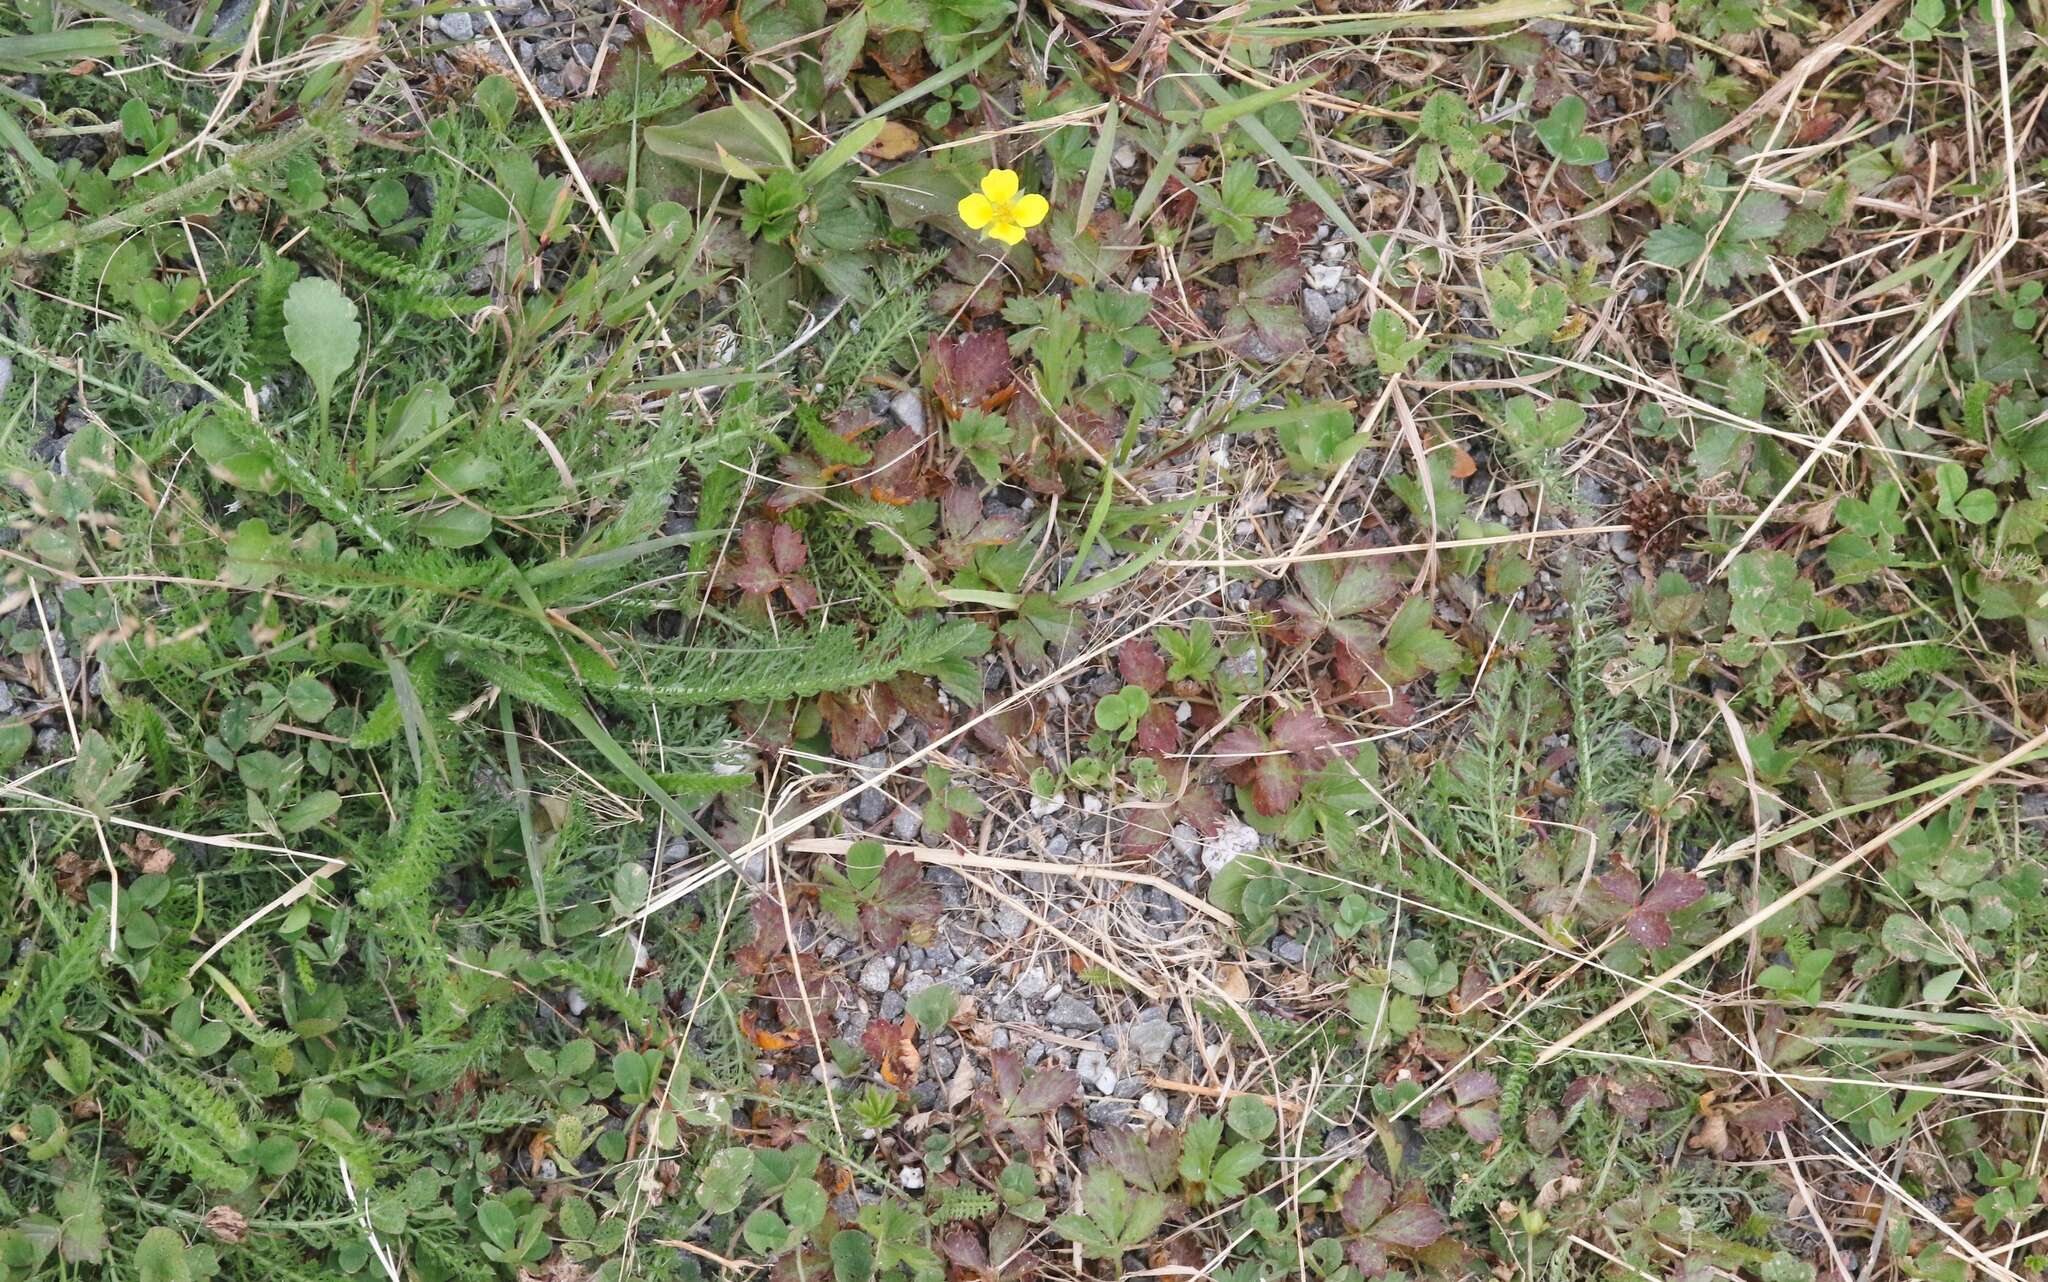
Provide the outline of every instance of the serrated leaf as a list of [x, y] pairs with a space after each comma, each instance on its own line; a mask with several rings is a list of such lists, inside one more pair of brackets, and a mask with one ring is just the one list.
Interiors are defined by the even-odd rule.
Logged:
[[1669, 224], [1653, 230], [1644, 243], [1644, 257], [1654, 264], [1674, 270], [1684, 268], [1698, 261], [1705, 254], [1707, 243], [1704, 234], [1688, 226], [1677, 224]]
[[1464, 653], [1455, 643], [1432, 627], [1433, 605], [1427, 596], [1414, 596], [1404, 603], [1389, 624], [1382, 648], [1382, 658], [1388, 679], [1397, 684], [1415, 679], [1425, 671], [1440, 672], [1456, 664]]
[[292, 285], [283, 304], [284, 333], [291, 356], [308, 374], [322, 403], [327, 402], [338, 379], [354, 366], [360, 348], [361, 330], [355, 305], [333, 281], [318, 276], [301, 278]]

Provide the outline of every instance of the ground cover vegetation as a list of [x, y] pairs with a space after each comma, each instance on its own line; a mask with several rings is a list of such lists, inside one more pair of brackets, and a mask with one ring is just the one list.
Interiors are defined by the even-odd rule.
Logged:
[[468, 5], [242, 0], [0, 0], [0, 1278], [994, 1281], [1125, 1277], [1712, 1282], [2015, 1282], [2048, 1268], [2041, 1194], [2048, 1089], [2041, 755], [2048, 742], [2048, 521], [2043, 0], [1501, 0], [1428, 6], [1072, 0], [516, 0]]

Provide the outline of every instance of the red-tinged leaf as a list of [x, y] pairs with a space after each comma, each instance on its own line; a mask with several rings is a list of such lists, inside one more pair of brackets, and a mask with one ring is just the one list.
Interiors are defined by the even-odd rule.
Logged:
[[1013, 1118], [1036, 1116], [1051, 1112], [1072, 1100], [1080, 1089], [1080, 1078], [1070, 1070], [1040, 1070], [1032, 1073], [1009, 1100], [1006, 1111]]
[[1490, 1144], [1501, 1137], [1502, 1131], [1499, 1114], [1495, 1107], [1489, 1105], [1481, 1107], [1459, 1109], [1458, 1121], [1469, 1137], [1479, 1144]]
[[[1653, 1111], [1669, 1107], [1671, 1103], [1670, 1097], [1659, 1087], [1646, 1081], [1639, 1081], [1618, 1087], [1610, 1086], [1607, 1095], [1616, 1113], [1635, 1124], [1642, 1125]], [[1573, 1101], [1568, 1098], [1564, 1102], [1568, 1105]]]
[[801, 568], [807, 562], [807, 548], [801, 533], [791, 526], [778, 523], [772, 527], [771, 540], [773, 560], [776, 569], [786, 574]]
[[1427, 1130], [1434, 1130], [1446, 1127], [1456, 1119], [1457, 1111], [1456, 1107], [1450, 1100], [1439, 1095], [1432, 1098], [1419, 1114], [1418, 1123], [1421, 1128]]
[[741, 558], [746, 561], [772, 566], [773, 523], [761, 520], [750, 520], [743, 527], [740, 540]]
[[1598, 1075], [1585, 1075], [1576, 1078], [1566, 1086], [1560, 1097], [1560, 1104], [1568, 1109], [1580, 1101], [1598, 1093], [1603, 1085], [1604, 1079]]
[[948, 487], [942, 494], [939, 501], [942, 531], [948, 540], [965, 540], [982, 520], [983, 501], [980, 493], [969, 486], [955, 484]]
[[943, 403], [950, 416], [971, 408], [993, 409], [998, 395], [1014, 385], [1014, 368], [1007, 335], [999, 330], [983, 330], [954, 339], [932, 338], [928, 350], [927, 368], [930, 385]]
[[879, 948], [892, 949], [900, 945], [908, 934], [928, 935], [936, 923], [940, 906], [936, 891], [924, 881], [922, 872], [911, 855], [893, 851], [888, 855], [869, 899], [859, 910], [860, 921], [870, 940]]
[[1125, 683], [1142, 687], [1149, 694], [1157, 693], [1166, 682], [1167, 664], [1157, 644], [1148, 638], [1131, 638], [1119, 648], [1117, 661], [1119, 672]]
[[1371, 1236], [1383, 1244], [1411, 1251], [1426, 1249], [1443, 1237], [1446, 1227], [1441, 1214], [1427, 1202], [1417, 1197], [1404, 1201], [1382, 1216], [1373, 1227]]
[[1299, 756], [1296, 765], [1304, 769], [1315, 769], [1336, 755], [1345, 738], [1339, 730], [1314, 712], [1303, 710], [1295, 710], [1281, 714], [1273, 724], [1270, 736], [1273, 745]]
[[1002, 1124], [1021, 1145], [1033, 1150], [1043, 1150], [1046, 1145], [1046, 1127], [1037, 1115], [1007, 1119]]
[[1211, 746], [1211, 753], [1223, 766], [1233, 766], [1257, 757], [1269, 751], [1269, 746], [1264, 736], [1256, 730], [1241, 727], [1229, 731], [1216, 739]]
[[820, 599], [817, 590], [807, 577], [800, 575], [790, 575], [783, 580], [782, 586], [789, 603], [801, 616], [819, 607]]
[[844, 759], [861, 757], [873, 751], [885, 733], [885, 726], [870, 707], [856, 694], [826, 694], [819, 697], [817, 704], [820, 715], [826, 726], [834, 753]]
[[1681, 910], [1696, 902], [1706, 894], [1707, 887], [1700, 879], [1687, 872], [1669, 871], [1660, 876], [1643, 896], [1640, 905], [1641, 911], [1665, 914]]
[[1285, 814], [1293, 809], [1300, 796], [1299, 773], [1286, 756], [1269, 755], [1256, 759], [1253, 769], [1252, 788], [1254, 808], [1262, 815], [1269, 817]]
[[927, 680], [912, 675], [895, 679], [882, 688], [910, 715], [929, 726], [937, 727], [950, 724], [950, 714], [934, 688]]
[[781, 577], [769, 563], [761, 561], [747, 561], [734, 566], [727, 577], [730, 584], [749, 596], [764, 597], [773, 593], [781, 584]]
[[865, 484], [870, 497], [892, 506], [904, 506], [925, 496], [920, 472], [922, 451], [920, 434], [907, 427], [899, 427], [883, 436], [875, 446], [875, 471], [866, 476]]
[[1345, 1190], [1340, 1203], [1340, 1213], [1347, 1226], [1355, 1230], [1367, 1229], [1377, 1221], [1391, 1200], [1392, 1190], [1389, 1181], [1370, 1166], [1363, 1166]]
[[1456, 1102], [1461, 1108], [1486, 1100], [1497, 1098], [1500, 1092], [1496, 1079], [1490, 1072], [1471, 1070], [1461, 1074], [1452, 1083], [1452, 1092]]
[[1631, 909], [1637, 906], [1640, 896], [1640, 885], [1635, 875], [1628, 870], [1620, 869], [1602, 875], [1594, 880], [1594, 885], [1599, 892], [1621, 908]]
[[1346, 1254], [1350, 1262], [1363, 1276], [1376, 1277], [1387, 1272], [1390, 1262], [1383, 1248], [1377, 1243], [1368, 1238], [1351, 1238], [1345, 1245]]
[[1228, 812], [1214, 791], [1206, 785], [1195, 785], [1187, 788], [1182, 794], [1174, 812], [1177, 821], [1187, 823], [1204, 836], [1214, 836], [1219, 832]]
[[1626, 916], [1623, 924], [1628, 934], [1646, 948], [1660, 948], [1669, 944], [1673, 935], [1668, 918], [1662, 914], [1639, 909]]
[[1009, 1050], [998, 1050], [991, 1055], [990, 1064], [991, 1080], [1000, 1098], [1007, 1100], [1015, 1096], [1021, 1087], [1023, 1079], [1023, 1067], [1021, 1059], [1016, 1052]]
[[1779, 1095], [1746, 1106], [1734, 1114], [1730, 1120], [1736, 1126], [1750, 1131], [1769, 1134], [1783, 1130], [1799, 1117], [1799, 1106], [1790, 1096]]
[[979, 1234], [967, 1227], [961, 1226], [942, 1233], [938, 1240], [939, 1248], [951, 1263], [960, 1268], [981, 1272], [989, 1271], [990, 1264], [985, 1247]]
[[1180, 743], [1180, 730], [1172, 709], [1164, 705], [1153, 705], [1140, 721], [1135, 743], [1141, 751], [1165, 754], [1176, 751]]
[[859, 1044], [862, 1050], [879, 1064], [895, 1055], [904, 1038], [904, 1026], [898, 1022], [877, 1018], [869, 1021], [861, 1036]]
[[1182, 1145], [1180, 1134], [1169, 1129], [1150, 1136], [1138, 1130], [1125, 1128], [1106, 1128], [1095, 1131], [1092, 1142], [1097, 1157], [1121, 1175], [1130, 1185], [1147, 1191], [1164, 1192], [1177, 1180], [1177, 1164]]

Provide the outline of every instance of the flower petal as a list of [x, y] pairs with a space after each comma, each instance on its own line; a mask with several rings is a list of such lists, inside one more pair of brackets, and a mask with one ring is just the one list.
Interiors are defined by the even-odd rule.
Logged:
[[959, 200], [957, 209], [960, 219], [971, 229], [978, 230], [985, 227], [997, 217], [997, 210], [993, 202], [987, 197], [979, 193], [973, 193]]
[[1033, 193], [1020, 196], [1012, 206], [1012, 216], [1018, 224], [1025, 228], [1035, 227], [1045, 219], [1049, 212], [1049, 203], [1044, 196]]
[[1008, 203], [1014, 199], [1019, 189], [1019, 177], [1015, 171], [1006, 169], [995, 169], [988, 172], [981, 181], [980, 190], [990, 201], [1000, 206]]
[[1000, 218], [986, 229], [987, 235], [1007, 245], [1015, 245], [1024, 238], [1025, 230], [1007, 218]]

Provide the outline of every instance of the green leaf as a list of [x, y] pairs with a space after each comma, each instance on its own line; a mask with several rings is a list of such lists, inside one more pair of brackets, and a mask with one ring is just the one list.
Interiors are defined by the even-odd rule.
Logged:
[[1235, 98], [1204, 111], [1200, 118], [1200, 129], [1207, 134], [1220, 132], [1241, 117], [1255, 114], [1276, 103], [1287, 102], [1314, 87], [1323, 79], [1323, 75], [1317, 75], [1299, 83], [1275, 86]]
[[814, 1178], [804, 1177], [792, 1181], [782, 1195], [783, 1210], [791, 1227], [806, 1232], [823, 1223], [827, 1208], [827, 1199], [823, 1187]]
[[457, 505], [424, 515], [417, 520], [414, 528], [420, 536], [436, 546], [450, 548], [471, 547], [489, 538], [493, 523], [488, 513], [466, 505]]
[[700, 1172], [695, 1200], [707, 1211], [715, 1215], [731, 1214], [740, 1205], [755, 1168], [754, 1150], [743, 1147], [729, 1147], [713, 1155]]
[[106, 61], [117, 56], [123, 48], [122, 31], [117, 25], [76, 25], [54, 32], [0, 35], [0, 72], [35, 74], [60, 71], [79, 61]]
[[135, 1251], [134, 1263], [138, 1282], [193, 1282], [194, 1275], [187, 1256], [186, 1244], [176, 1230], [165, 1227], [153, 1227], [144, 1234]]
[[1815, 595], [1812, 585], [1800, 577], [1798, 563], [1790, 552], [1776, 551], [1742, 553], [1730, 569], [1729, 583], [1731, 596], [1730, 625], [1739, 632], [1758, 639], [1770, 639], [1793, 632], [1808, 620]]
[[876, 117], [854, 125], [808, 165], [803, 174], [804, 185], [813, 188], [825, 178], [849, 162], [876, 139], [889, 122], [885, 118]]
[[1377, 369], [1382, 376], [1390, 378], [1403, 372], [1428, 347], [1425, 340], [1411, 338], [1407, 322], [1397, 313], [1389, 309], [1381, 309], [1374, 312], [1367, 324], [1367, 334]]
[[1706, 252], [1706, 239], [1704, 234], [1682, 224], [1668, 224], [1658, 228], [1649, 235], [1644, 244], [1644, 257], [1654, 264], [1674, 270], [1684, 268], [1698, 261]]
[[361, 335], [356, 306], [332, 281], [322, 277], [304, 277], [292, 284], [283, 305], [284, 333], [291, 356], [308, 374], [323, 405], [328, 402], [338, 379], [356, 364]]
[[749, 1249], [764, 1257], [778, 1254], [787, 1247], [792, 1236], [791, 1226], [773, 1211], [763, 1208], [751, 1212], [742, 1225], [742, 1236]]
[[1604, 143], [1583, 133], [1588, 114], [1586, 101], [1575, 95], [1559, 99], [1546, 119], [1533, 124], [1532, 128], [1546, 149], [1562, 163], [1581, 166], [1593, 166], [1607, 161], [1608, 153]]
[[517, 1216], [502, 1199], [493, 1198], [485, 1201], [478, 1207], [477, 1216], [478, 1226], [489, 1243], [502, 1249], [508, 1249], [515, 1244], [518, 1230]]
[[112, 807], [123, 799], [139, 777], [143, 764], [141, 760], [126, 761], [98, 730], [90, 730], [81, 736], [76, 758], [69, 770], [70, 799], [77, 805], [103, 817], [110, 813]]
[[858, 1230], [842, 1229], [831, 1237], [828, 1249], [832, 1264], [833, 1282], [870, 1282], [875, 1272], [874, 1241], [869, 1235]]
[[762, 170], [795, 168], [789, 136], [778, 118], [764, 107], [743, 101], [700, 113], [679, 124], [652, 126], [643, 131], [646, 144], [655, 154], [703, 170], [759, 182]]
[[1463, 651], [1450, 639], [1432, 628], [1433, 604], [1427, 595], [1410, 596], [1399, 609], [1389, 624], [1383, 644], [1383, 661], [1388, 679], [1396, 683], [1413, 680], [1424, 672], [1441, 672], [1456, 664], [1463, 656]]
[[325, 682], [310, 674], [302, 673], [292, 679], [284, 689], [284, 701], [295, 719], [307, 725], [314, 725], [325, 719], [334, 707], [336, 701], [333, 691]]
[[946, 1027], [957, 1008], [957, 994], [951, 986], [943, 984], [932, 984], [906, 999], [906, 1010], [929, 1036]]
[[95, 1185], [73, 1182], [59, 1190], [53, 1198], [53, 1206], [60, 1223], [58, 1246], [63, 1260], [72, 1263], [100, 1263], [108, 1243], [101, 1196]]
[[1231, 1130], [1247, 1140], [1262, 1142], [1273, 1134], [1277, 1126], [1277, 1113], [1268, 1102], [1257, 1096], [1242, 1094], [1231, 1097], [1226, 1110], [1227, 1119]]

